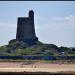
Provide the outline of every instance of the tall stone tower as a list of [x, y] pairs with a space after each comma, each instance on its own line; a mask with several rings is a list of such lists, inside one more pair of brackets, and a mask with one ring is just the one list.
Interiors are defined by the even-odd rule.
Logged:
[[18, 18], [17, 27], [16, 40], [21, 41], [23, 41], [29, 44], [30, 45], [36, 44], [36, 41], [38, 41], [38, 38], [36, 37], [34, 23], [34, 13], [31, 9], [29, 12], [29, 16], [27, 17], [20, 17]]

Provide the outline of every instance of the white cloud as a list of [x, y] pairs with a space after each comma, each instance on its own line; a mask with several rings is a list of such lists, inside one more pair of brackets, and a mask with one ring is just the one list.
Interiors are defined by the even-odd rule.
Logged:
[[[40, 17], [38, 21], [41, 21], [40, 22], [38, 25], [41, 27], [42, 28], [48, 28], [52, 29], [52, 28], [55, 29], [69, 28], [75, 28], [75, 16], [73, 15], [71, 15], [67, 16], [62, 17], [61, 15], [61, 17], [59, 16], [55, 17], [57, 16], [49, 18], [44, 18], [46, 19], [41, 18], [41, 20], [40, 19]], [[42, 21], [42, 24], [43, 25], [40, 25], [39, 24], [40, 24], [41, 24], [41, 23]], [[37, 21], [36, 20], [36, 22], [37, 22]], [[53, 28], [53, 27], [54, 27], [55, 28]]]
[[65, 25], [70, 26], [68, 25], [75, 27], [75, 16], [73, 15], [68, 15], [70, 16], [58, 17], [53, 17], [53, 19], [51, 19], [55, 22], [54, 23], [60, 24], [64, 26], [64, 25], [67, 26]]

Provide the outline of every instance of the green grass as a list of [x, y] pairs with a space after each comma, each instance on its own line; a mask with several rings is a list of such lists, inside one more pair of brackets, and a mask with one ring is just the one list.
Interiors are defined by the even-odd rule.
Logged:
[[[10, 56], [16, 56], [16, 55], [38, 55], [39, 56], [39, 55], [45, 55], [45, 56], [48, 56], [48, 55], [58, 56], [61, 55], [60, 51], [64, 51], [64, 55], [67, 55], [67, 56], [72, 56], [72, 55], [75, 56], [75, 52], [70, 52], [71, 49], [67, 47], [63, 47], [61, 46], [61, 47], [57, 47], [56, 45], [53, 44], [44, 44], [45, 43], [37, 42], [37, 44], [32, 46], [27, 46], [27, 44], [21, 41], [20, 43], [19, 41], [15, 41], [8, 44], [8, 45], [5, 45], [0, 47], [0, 55], [10, 55]], [[24, 44], [25, 44], [25, 45]], [[25, 46], [25, 47], [24, 47]], [[27, 46], [27, 47], [26, 46]], [[59, 51], [58, 51], [59, 50]]]

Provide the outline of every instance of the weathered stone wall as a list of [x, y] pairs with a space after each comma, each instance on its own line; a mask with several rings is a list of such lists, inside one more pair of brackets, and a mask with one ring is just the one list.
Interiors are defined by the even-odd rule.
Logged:
[[38, 42], [38, 38], [36, 37], [34, 23], [34, 12], [33, 11], [29, 11], [29, 17], [19, 17], [18, 19], [17, 26], [17, 30], [16, 39], [19, 41], [24, 41], [30, 44], [35, 44], [36, 42], [37, 40]]

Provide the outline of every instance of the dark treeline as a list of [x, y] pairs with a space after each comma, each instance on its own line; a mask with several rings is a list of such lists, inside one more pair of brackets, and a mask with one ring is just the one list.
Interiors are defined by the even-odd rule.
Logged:
[[29, 55], [31, 56], [0, 56], [0, 59], [25, 59], [38, 60], [75, 60], [75, 56], [33, 56]]

